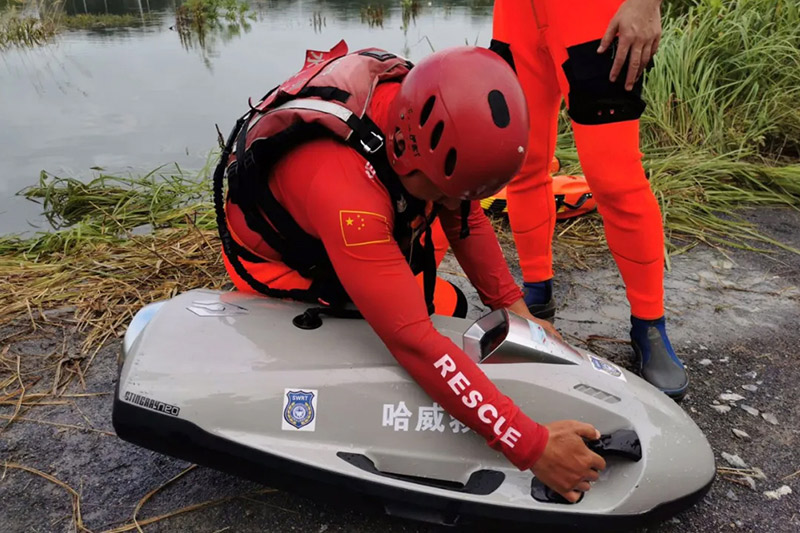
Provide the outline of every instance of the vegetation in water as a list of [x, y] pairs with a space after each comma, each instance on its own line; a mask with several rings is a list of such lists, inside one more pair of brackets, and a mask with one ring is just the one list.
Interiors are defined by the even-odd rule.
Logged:
[[[110, 13], [84, 13], [70, 14], [66, 12], [62, 1], [58, 0], [50, 4], [34, 5], [24, 0], [20, 0], [21, 12], [15, 6], [0, 13], [0, 49], [16, 46], [23, 47], [33, 47], [50, 42], [62, 31], [82, 29], [97, 30], [143, 25], [153, 16], [148, 12], [116, 14]], [[174, 27], [180, 34], [182, 43], [188, 48], [192, 47], [195, 43], [204, 46], [212, 32], [221, 33], [225, 39], [249, 30], [249, 21], [256, 17], [247, 3], [241, 0], [188, 0], [175, 9], [176, 22]]]
[[59, 27], [56, 21], [45, 18], [40, 18], [27, 13], [21, 13], [13, 8], [4, 12], [0, 12], [0, 50], [13, 46], [26, 47], [31, 47], [50, 42], [59, 31]]
[[365, 6], [362, 6], [360, 11], [361, 17], [361, 21], [365, 23], [370, 27], [379, 27], [383, 28], [383, 25], [386, 13], [384, 6], [380, 4], [376, 5], [369, 4]]
[[421, 6], [419, 0], [401, 0], [402, 20], [402, 28], [406, 31], [412, 21], [415, 21], [420, 12]]
[[218, 38], [227, 41], [251, 29], [249, 21], [256, 19], [254, 14], [247, 3], [241, 0], [189, 0], [177, 7], [175, 14], [176, 20], [174, 28], [179, 34], [181, 42], [185, 49], [199, 48], [206, 64], [210, 69], [210, 60], [209, 56], [214, 47], [214, 41]]
[[188, 0], [176, 8], [176, 23], [179, 27], [184, 26], [189, 26], [198, 31], [206, 29], [224, 21], [230, 24], [243, 24], [254, 16], [250, 11], [249, 5], [245, 2], [240, 0]]
[[22, 11], [12, 8], [0, 13], [0, 50], [14, 46], [28, 48], [39, 46], [53, 41], [56, 36], [65, 30], [87, 29], [93, 30], [141, 25], [143, 21], [149, 18], [148, 14], [139, 15], [129, 14], [94, 14], [84, 13], [71, 15], [64, 13], [61, 9], [61, 4], [57, 3], [50, 7], [43, 7], [37, 11], [26, 9]]
[[311, 20], [311, 24], [313, 27], [315, 33], [321, 33], [323, 29], [327, 26], [327, 17], [323, 15], [322, 11], [316, 9], [312, 14]]
[[[138, 14], [83, 14], [65, 15], [59, 19], [59, 23], [66, 29], [89, 29], [94, 30], [110, 28], [118, 28], [132, 26], [137, 26], [142, 24], [142, 17]], [[145, 20], [149, 17], [148, 13], [144, 15]]]

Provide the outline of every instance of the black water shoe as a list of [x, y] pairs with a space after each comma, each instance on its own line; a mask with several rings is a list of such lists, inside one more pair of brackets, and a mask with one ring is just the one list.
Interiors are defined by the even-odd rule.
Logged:
[[684, 397], [688, 389], [689, 379], [684, 365], [676, 355], [667, 336], [664, 316], [656, 320], [644, 320], [631, 316], [631, 342], [638, 361], [639, 374], [646, 380], [672, 398], [679, 401]]
[[556, 304], [553, 294], [552, 287], [552, 280], [532, 283], [526, 281], [523, 285], [523, 293], [525, 303], [532, 315], [537, 318], [553, 323], [555, 318]]

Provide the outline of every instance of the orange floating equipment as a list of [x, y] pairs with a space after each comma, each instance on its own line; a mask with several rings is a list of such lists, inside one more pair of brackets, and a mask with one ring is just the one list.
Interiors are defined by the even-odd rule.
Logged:
[[[556, 219], [561, 220], [575, 217], [595, 210], [597, 205], [592, 193], [584, 176], [564, 175], [553, 176], [553, 190], [556, 207]], [[496, 194], [488, 198], [481, 200], [481, 205], [488, 216], [497, 216], [508, 213], [506, 191], [505, 187]]]
[[548, 170], [550, 175], [551, 174], [552, 175], [556, 173], [561, 169], [561, 165], [560, 160], [556, 157], [554, 156], [551, 161]]
[[480, 200], [481, 207], [488, 216], [499, 216], [505, 214], [506, 216], [508, 212], [507, 201], [507, 194], [506, 187], [504, 187], [494, 195]]

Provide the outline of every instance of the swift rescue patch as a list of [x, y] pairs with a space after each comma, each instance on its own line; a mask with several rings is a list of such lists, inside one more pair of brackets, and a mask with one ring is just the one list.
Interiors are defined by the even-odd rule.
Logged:
[[599, 357], [589, 354], [589, 358], [593, 368], [598, 371], [619, 379], [623, 381], [627, 381], [621, 369], [615, 365]]
[[315, 431], [318, 390], [309, 390], [285, 389], [283, 405], [282, 430]]

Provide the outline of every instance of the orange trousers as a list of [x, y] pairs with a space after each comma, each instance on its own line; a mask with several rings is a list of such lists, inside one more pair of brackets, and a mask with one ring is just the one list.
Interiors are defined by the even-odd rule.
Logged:
[[[566, 49], [574, 45], [600, 39], [623, 0], [496, 0], [494, 6], [494, 38], [510, 44], [518, 75], [528, 103], [531, 127], [527, 157], [520, 172], [507, 187], [509, 219], [520, 259], [524, 282], [537, 282], [552, 279], [552, 241], [556, 217], [549, 165], [555, 151], [558, 115], [562, 98], [567, 98], [569, 85], [561, 66], [568, 57]], [[639, 120], [597, 125], [571, 124], [581, 165], [602, 216], [607, 241], [624, 282], [633, 315], [643, 319], [654, 319], [663, 316], [664, 235], [659, 205], [649, 186], [641, 161], [642, 155], [639, 149]]]

